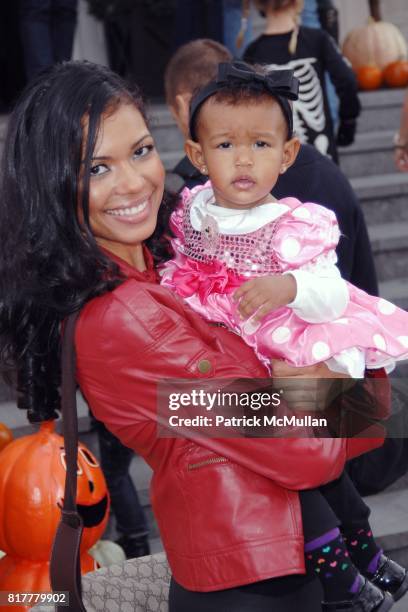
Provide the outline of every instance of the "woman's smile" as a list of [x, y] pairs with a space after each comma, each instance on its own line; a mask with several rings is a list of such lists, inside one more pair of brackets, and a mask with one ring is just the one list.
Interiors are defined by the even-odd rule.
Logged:
[[139, 203], [131, 203], [121, 206], [106, 210], [106, 213], [112, 216], [117, 217], [117, 220], [121, 222], [132, 223], [140, 223], [142, 219], [146, 218], [150, 211], [150, 196], [148, 196]]

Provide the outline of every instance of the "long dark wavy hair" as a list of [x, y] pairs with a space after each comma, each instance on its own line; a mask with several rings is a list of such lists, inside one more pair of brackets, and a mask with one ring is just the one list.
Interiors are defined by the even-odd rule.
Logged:
[[[113, 289], [122, 281], [118, 267], [98, 247], [89, 225], [89, 184], [91, 161], [102, 115], [121, 103], [132, 103], [147, 120], [139, 89], [131, 87], [107, 68], [86, 62], [67, 62], [54, 66], [42, 74], [25, 89], [10, 118], [2, 162], [0, 190], [0, 366], [3, 372], [17, 372], [18, 406], [28, 410], [28, 419], [33, 422], [53, 418], [59, 405], [59, 347], [60, 323], [69, 314], [79, 309], [90, 299]], [[167, 241], [163, 237], [174, 200], [165, 196], [160, 212], [157, 229], [148, 242], [156, 261], [168, 257]], [[78, 219], [78, 207], [82, 208], [84, 221], [81, 226]], [[87, 120], [87, 132], [82, 131], [85, 116]]]

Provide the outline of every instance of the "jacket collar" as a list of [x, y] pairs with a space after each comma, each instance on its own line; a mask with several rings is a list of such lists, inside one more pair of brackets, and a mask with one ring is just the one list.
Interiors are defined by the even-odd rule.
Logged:
[[121, 272], [126, 278], [130, 278], [145, 282], [158, 283], [158, 275], [154, 265], [154, 261], [152, 255], [147, 247], [143, 243], [143, 250], [146, 266], [146, 271], [140, 271], [118, 256], [105, 248], [101, 247], [101, 250], [112, 260], [119, 266]]

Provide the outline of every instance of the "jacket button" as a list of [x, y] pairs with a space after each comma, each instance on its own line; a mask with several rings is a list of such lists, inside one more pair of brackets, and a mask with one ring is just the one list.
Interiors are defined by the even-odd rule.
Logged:
[[198, 371], [202, 374], [206, 374], [211, 371], [212, 367], [212, 366], [211, 362], [207, 359], [203, 359], [199, 361], [197, 367]]

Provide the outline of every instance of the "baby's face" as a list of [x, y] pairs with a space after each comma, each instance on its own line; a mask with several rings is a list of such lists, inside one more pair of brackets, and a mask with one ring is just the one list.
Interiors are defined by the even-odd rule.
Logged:
[[255, 102], [232, 105], [210, 98], [201, 108], [197, 130], [202, 161], [197, 164], [207, 166], [217, 203], [228, 208], [251, 208], [272, 200], [270, 193], [280, 174], [285, 171], [291, 162], [288, 150], [292, 141], [287, 141], [287, 126], [280, 106], [273, 98], [263, 99]]

